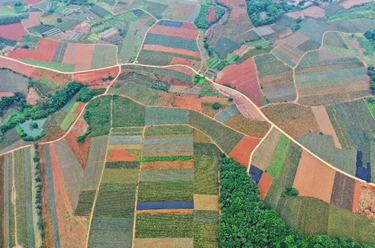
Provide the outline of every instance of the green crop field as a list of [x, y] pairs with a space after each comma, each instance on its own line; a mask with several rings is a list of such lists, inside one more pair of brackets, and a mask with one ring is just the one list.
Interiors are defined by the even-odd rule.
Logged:
[[272, 155], [271, 160], [266, 170], [267, 174], [268, 173], [275, 178], [278, 178], [284, 164], [291, 142], [291, 140], [284, 135], [282, 134], [273, 154]]
[[109, 96], [105, 96], [103, 97], [99, 97], [92, 101], [87, 105], [85, 115], [84, 113], [85, 118], [88, 123], [92, 128], [91, 136], [94, 137], [108, 134], [110, 130], [111, 107], [110, 105], [111, 101], [111, 97]]
[[129, 99], [114, 94], [113, 99], [113, 114], [112, 112], [113, 118], [113, 126], [116, 127], [139, 126], [143, 126], [145, 123], [145, 107], [136, 103]]
[[116, 60], [116, 56], [117, 50], [115, 46], [103, 45], [96, 45], [94, 51], [93, 57], [92, 58], [91, 65], [90, 69], [95, 69], [99, 68], [112, 66], [116, 65], [117, 61]]
[[200, 155], [195, 157], [194, 164], [194, 194], [209, 194], [214, 195], [218, 194], [218, 179], [217, 172], [219, 168], [219, 159], [215, 156]]

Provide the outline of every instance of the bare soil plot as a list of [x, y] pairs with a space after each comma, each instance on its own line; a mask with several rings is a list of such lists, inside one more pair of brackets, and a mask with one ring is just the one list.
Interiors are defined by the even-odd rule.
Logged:
[[192, 39], [196, 39], [199, 33], [197, 29], [191, 29], [183, 28], [183, 25], [181, 28], [162, 26], [164, 25], [156, 25], [150, 29], [149, 32], [150, 33], [166, 35], [174, 36], [183, 38]]
[[88, 70], [90, 69], [92, 59], [94, 51], [95, 45], [85, 44], [81, 44], [69, 43], [66, 48], [62, 62], [62, 63], [69, 64], [75, 64], [75, 71], [79, 71]]
[[192, 238], [138, 238], [136, 239], [135, 240], [134, 247], [137, 248], [193, 248], [194, 239]]
[[317, 6], [313, 6], [306, 9], [298, 11], [291, 12], [286, 14], [286, 15], [295, 19], [296, 19], [301, 16], [303, 18], [307, 17], [320, 18], [324, 18], [325, 16], [325, 11], [324, 9]]
[[172, 47], [163, 46], [161, 45], [150, 44], [146, 44], [143, 46], [143, 50], [148, 50], [162, 52], [178, 54], [180, 54], [195, 57], [199, 58], [200, 57], [200, 53], [199, 51], [195, 51], [184, 49]]
[[42, 61], [52, 61], [56, 49], [58, 44], [58, 41], [47, 38], [41, 38], [39, 41], [38, 47], [34, 50], [30, 50], [22, 48], [17, 49], [9, 53], [9, 57], [20, 60], [26, 59]]
[[118, 66], [114, 66], [114, 67], [92, 71], [78, 73], [74, 74], [74, 78], [76, 82], [77, 81], [85, 83], [89, 83], [93, 85], [100, 84], [104, 83], [103, 78], [108, 78], [109, 76], [116, 77], [120, 70]]
[[353, 206], [353, 199], [355, 184], [355, 179], [346, 176], [341, 173], [337, 172], [335, 178], [330, 204], [332, 204], [338, 207], [345, 209], [349, 211], [352, 211]]
[[341, 143], [340, 143], [335, 131], [331, 122], [324, 106], [314, 106], [316, 107], [312, 107], [312, 110], [321, 132], [324, 134], [332, 136], [335, 143], [335, 146], [340, 149], [342, 149]]
[[258, 184], [258, 186], [260, 190], [260, 194], [262, 199], [264, 200], [267, 194], [269, 189], [271, 186], [273, 179], [273, 177], [269, 174], [265, 172], [263, 172], [262, 176]]
[[15, 61], [0, 57], [0, 67], [3, 68], [8, 68], [18, 73], [31, 77], [36, 69], [34, 67], [19, 63], [18, 61]]
[[254, 138], [246, 136], [245, 136], [232, 151], [231, 150], [230, 156], [236, 158], [234, 159], [247, 167], [249, 166], [249, 162], [250, 156], [252, 152], [261, 140], [261, 139]]
[[156, 161], [146, 162], [142, 162], [142, 166], [141, 169], [144, 170], [161, 170], [180, 169], [194, 169], [194, 160], [177, 160], [175, 161]]
[[27, 33], [27, 32], [23, 26], [21, 21], [20, 23], [16, 23], [4, 25], [0, 25], [0, 37], [11, 40], [17, 40], [19, 39]]
[[314, 115], [310, 107], [306, 107], [291, 103], [283, 103], [281, 104], [275, 105], [268, 107], [262, 109], [263, 113], [272, 121], [278, 126], [286, 132], [293, 137], [297, 137], [309, 131], [319, 133], [319, 127]]
[[304, 196], [311, 196], [322, 200], [328, 203], [330, 203], [333, 186], [335, 178], [336, 171], [325, 164], [307, 152], [303, 150], [301, 159], [298, 167], [296, 176], [294, 180], [293, 187], [299, 190], [299, 195]]
[[219, 196], [217, 195], [210, 195], [198, 194], [194, 194], [194, 210], [198, 210], [215, 211], [219, 211]]

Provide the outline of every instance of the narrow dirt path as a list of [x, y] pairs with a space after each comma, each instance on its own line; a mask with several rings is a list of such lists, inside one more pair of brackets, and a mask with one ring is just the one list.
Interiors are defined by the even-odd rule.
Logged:
[[14, 152], [12, 152], [12, 190], [11, 201], [14, 207], [14, 225], [15, 231], [14, 229], [15, 237], [15, 241], [16, 247], [19, 247], [18, 242], [18, 238], [17, 215], [17, 208], [16, 203], [17, 195], [15, 181], [15, 171]]

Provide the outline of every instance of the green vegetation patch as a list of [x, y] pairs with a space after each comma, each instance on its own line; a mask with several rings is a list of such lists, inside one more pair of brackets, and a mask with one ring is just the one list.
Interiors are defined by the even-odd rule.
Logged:
[[217, 156], [204, 156], [196, 156], [194, 162], [194, 194], [205, 194], [218, 195], [218, 181], [219, 159]]
[[131, 169], [140, 168], [140, 161], [116, 161], [112, 162], [106, 162], [105, 166], [107, 170], [108, 169]]
[[352, 239], [353, 235], [354, 215], [355, 215], [352, 211], [348, 211], [337, 207], [330, 204], [329, 209], [328, 235], [329, 235], [336, 238], [344, 237], [350, 239]]
[[43, 67], [60, 71], [65, 72], [73, 72], [75, 68], [75, 64], [68, 64], [60, 63], [49, 61], [41, 61], [26, 59], [21, 60], [26, 63], [41, 67]]
[[76, 208], [74, 212], [75, 215], [80, 216], [89, 216], [91, 213], [93, 203], [95, 198], [96, 192], [96, 190], [86, 190], [84, 191], [80, 191], [78, 203]]
[[117, 64], [116, 63], [116, 55], [117, 51], [115, 46], [111, 45], [112, 46], [106, 45], [96, 45], [94, 49], [93, 57], [92, 58], [91, 65], [90, 69], [94, 69], [112, 66]]
[[275, 178], [279, 178], [278, 177], [283, 167], [291, 142], [291, 140], [283, 134], [282, 134], [279, 140], [275, 150], [273, 154], [266, 170], [267, 174], [268, 173]]
[[203, 155], [214, 156], [220, 156], [222, 153], [215, 144], [205, 143], [194, 143], [194, 155], [197, 156]]
[[373, 97], [367, 97], [366, 96], [365, 101], [373, 116], [375, 119], [375, 98]]
[[[225, 11], [223, 8], [215, 6], [216, 5], [201, 5], [201, 8], [199, 14], [194, 23], [200, 29], [206, 29], [216, 22], [224, 15]], [[215, 19], [211, 21], [210, 21], [207, 19], [209, 15], [210, 11], [210, 8], [215, 8]]]
[[116, 127], [139, 126], [144, 126], [145, 122], [145, 107], [136, 103], [133, 101], [127, 98], [116, 95], [114, 95], [113, 98], [113, 126]]
[[142, 161], [168, 161], [185, 160], [189, 160], [194, 159], [194, 156], [156, 156], [154, 157], [144, 157], [143, 156]]
[[136, 238], [167, 238], [165, 237], [174, 238], [193, 238], [194, 232], [193, 214], [138, 214], [136, 222]]
[[328, 232], [329, 209], [329, 204], [318, 199], [310, 197], [304, 197], [302, 201], [299, 215], [298, 226], [302, 231], [304, 233], [308, 235], [320, 234], [324, 234]]
[[212, 138], [225, 152], [229, 154], [240, 141], [243, 137], [243, 135], [207, 117], [197, 112], [193, 111], [189, 111], [189, 125], [190, 125], [196, 128]]
[[146, 124], [147, 126], [151, 125], [170, 124], [187, 124], [188, 122], [188, 111], [185, 109], [168, 108], [162, 107], [147, 107], [146, 110]]
[[189, 181], [165, 181], [155, 182], [141, 181], [139, 184], [138, 197], [138, 201], [158, 201], [181, 200], [193, 200], [193, 182]]
[[166, 126], [152, 126], [147, 128], [145, 134], [145, 136], [153, 136], [168, 135], [172, 135], [193, 134], [193, 130], [191, 127], [184, 125], [172, 126], [168, 125]]
[[119, 135], [123, 134], [130, 135], [142, 135], [143, 131], [143, 128], [141, 127], [131, 127], [123, 128], [113, 127], [111, 131], [111, 134], [114, 135]]
[[90, 135], [92, 137], [104, 135], [109, 134], [111, 123], [110, 125], [111, 113], [111, 96], [102, 96], [104, 97], [99, 97], [93, 100], [87, 105], [86, 110], [84, 117], [87, 122], [90, 126], [92, 130]]

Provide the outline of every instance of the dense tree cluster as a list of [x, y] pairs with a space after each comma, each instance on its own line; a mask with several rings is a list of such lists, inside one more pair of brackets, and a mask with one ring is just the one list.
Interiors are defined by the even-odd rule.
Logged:
[[370, 87], [372, 91], [373, 94], [375, 94], [375, 67], [371, 66], [369, 67], [368, 68], [368, 74], [370, 78]]
[[299, 229], [295, 228], [288, 229], [283, 221], [279, 216], [277, 212], [266, 207], [260, 196], [260, 191], [256, 184], [247, 174], [246, 167], [237, 162], [232, 158], [223, 157], [221, 161], [220, 172], [220, 205], [221, 211], [219, 233], [219, 241], [220, 247], [251, 247], [312, 248], [321, 248], [325, 247], [336, 248], [344, 248], [351, 247], [362, 248], [373, 247], [369, 245], [362, 245], [356, 242], [351, 242], [344, 238], [336, 239], [325, 235], [305, 236]]
[[375, 43], [375, 29], [371, 30], [370, 30], [364, 33], [364, 35], [370, 42]]
[[247, 4], [247, 11], [250, 18], [254, 25], [254, 26], [258, 26], [270, 24], [274, 23], [283, 13], [298, 9], [297, 7], [289, 5], [286, 2], [282, 1], [280, 3], [274, 2], [271, 0], [246, 0]]
[[41, 176], [42, 178], [40, 164], [40, 159], [38, 151], [38, 144], [36, 143], [34, 144], [35, 152], [33, 159], [35, 166], [35, 186], [36, 196], [35, 205], [38, 217], [37, 225], [39, 230], [40, 230], [42, 241], [42, 245], [38, 248], [44, 248], [44, 244], [43, 243], [45, 235], [44, 230], [44, 224], [42, 214], [42, 181]]
[[44, 103], [39, 103], [33, 106], [27, 104], [25, 98], [22, 94], [16, 93], [15, 96], [2, 98], [0, 102], [0, 110], [4, 110], [13, 104], [19, 106], [21, 109], [21, 114], [13, 116], [5, 121], [6, 122], [1, 125], [0, 129], [3, 134], [8, 130], [17, 126], [17, 124], [22, 123], [29, 119], [33, 119], [34, 120], [44, 118], [53, 113], [59, 110], [68, 103], [71, 98], [85, 86], [84, 84], [75, 82], [70, 82], [65, 88], [59, 89]]
[[19, 17], [1, 17], [0, 20], [0, 25], [4, 25], [9, 24], [17, 23], [21, 21]]
[[224, 15], [225, 11], [223, 8], [217, 7], [216, 8], [216, 13], [215, 20], [211, 21], [208, 21], [207, 18], [209, 14], [210, 10], [210, 7], [214, 7], [217, 5], [213, 4], [210, 4], [206, 5], [202, 5], [201, 8], [199, 15], [196, 19], [195, 21], [195, 25], [200, 29], [205, 29], [209, 28], [212, 24], [216, 22]]
[[93, 90], [86, 88], [88, 87], [85, 87], [81, 88], [77, 95], [76, 99], [77, 101], [86, 102], [90, 101], [94, 95], [95, 94]]

